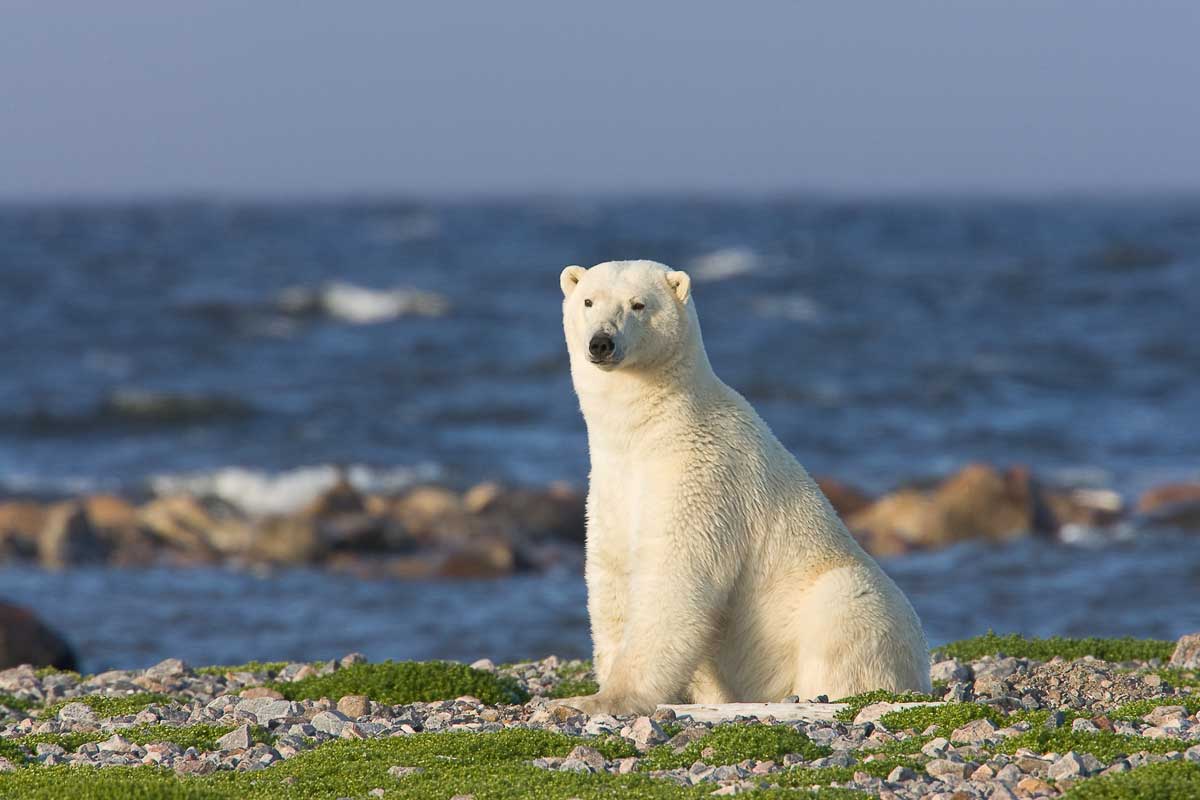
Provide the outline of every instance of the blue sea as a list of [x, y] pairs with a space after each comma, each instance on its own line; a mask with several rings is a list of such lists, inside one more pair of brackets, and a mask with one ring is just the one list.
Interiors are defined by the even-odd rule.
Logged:
[[[525, 197], [474, 200], [364, 199], [277, 202], [188, 199], [121, 203], [0, 205], [0, 313], [7, 346], [0, 348], [0, 495], [54, 496], [108, 489], [137, 496], [178, 488], [215, 492], [256, 511], [287, 510], [326, 486], [337, 464], [365, 489], [394, 490], [417, 481], [585, 482], [585, 439], [562, 342], [558, 274], [564, 265], [647, 257], [690, 271], [711, 360], [721, 376], [750, 400], [807, 468], [876, 491], [947, 472], [970, 461], [1028, 465], [1046, 482], [1114, 488], [1128, 498], [1159, 482], [1200, 478], [1200, 197], [882, 198], [676, 195], [634, 198]], [[203, 610], [176, 581], [104, 571], [86, 580], [0, 571], [0, 593], [23, 600], [81, 585], [98, 597], [121, 582], [149, 581], [151, 600], [184, 619], [203, 619]], [[451, 628], [430, 619], [410, 649], [398, 644], [386, 654], [486, 654], [486, 648], [445, 647]], [[579, 651], [581, 591], [573, 574], [558, 597], [573, 615], [557, 649]], [[1156, 546], [1139, 544], [1086, 552], [1098, 564], [1145, 564]], [[1169, 591], [1145, 566], [1120, 573], [1144, 590], [1120, 595], [1135, 608], [1148, 591]], [[1061, 619], [1055, 631], [1028, 610], [1000, 624], [1052, 633], [1087, 628]], [[241, 646], [248, 658], [307, 655], [302, 638], [276, 648]], [[988, 625], [988, 613], [969, 605], [962, 625], [944, 625], [944, 637]], [[197, 581], [264, 580], [281, 592], [301, 579], [196, 574]], [[1197, 545], [1185, 537], [1170, 544], [1196, 581]], [[1125, 613], [1122, 629], [1174, 630], [1146, 614]], [[1008, 576], [1060, 606], [1072, 601], [1051, 586]], [[128, 664], [131, 659], [101, 648], [84, 654], [98, 664]], [[303, 636], [308, 617], [280, 612], [273, 618]], [[924, 555], [918, 559], [931, 586], [946, 564]], [[165, 647], [125, 650], [139, 662], [175, 653]], [[513, 619], [534, 618], [529, 602], [505, 605]], [[332, 578], [310, 575], [300, 599]], [[981, 548], [969, 552], [982, 561], [1011, 557]], [[526, 643], [533, 649], [555, 649], [553, 638]]]

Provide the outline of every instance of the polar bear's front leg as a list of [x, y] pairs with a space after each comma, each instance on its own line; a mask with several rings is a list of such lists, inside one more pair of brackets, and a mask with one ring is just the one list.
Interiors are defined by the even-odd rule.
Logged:
[[686, 546], [680, 548], [674, 536], [665, 536], [648, 546], [639, 548], [631, 565], [632, 573], [623, 634], [619, 646], [604, 672], [598, 671], [600, 690], [598, 694], [561, 701], [588, 713], [643, 714], [652, 712], [657, 704], [680, 701], [712, 642], [720, 609], [723, 605], [725, 589], [712, 568], [716, 562], [710, 558], [693, 557]]
[[612, 663], [624, 637], [625, 616], [630, 584], [628, 565], [619, 555], [589, 545], [585, 569], [588, 611], [593, 645], [593, 666], [598, 682], [604, 683], [607, 679]]

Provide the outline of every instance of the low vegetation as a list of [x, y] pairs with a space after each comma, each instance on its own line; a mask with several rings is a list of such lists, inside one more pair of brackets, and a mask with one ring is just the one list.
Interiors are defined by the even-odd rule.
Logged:
[[669, 769], [689, 766], [698, 760], [710, 765], [735, 764], [747, 759], [764, 760], [781, 760], [786, 754], [800, 754], [806, 761], [829, 755], [831, 749], [813, 743], [803, 734], [788, 726], [748, 725], [725, 725], [714, 729], [703, 737], [691, 743], [677, 753], [667, 744], [652, 749], [643, 763], [647, 769]]
[[1200, 798], [1200, 764], [1193, 762], [1167, 762], [1140, 767], [1130, 772], [1099, 777], [1081, 783], [1070, 790], [1063, 796], [1065, 800], [1166, 800], [1170, 798]]
[[128, 695], [92, 695], [60, 701], [45, 708], [39, 715], [44, 718], [51, 718], [57, 715], [61, 709], [70, 703], [77, 702], [85, 704], [99, 717], [107, 718], [135, 714], [152, 704], [165, 704], [175, 702], [172, 697], [159, 693], [137, 693]]
[[306, 678], [292, 682], [278, 682], [270, 684], [288, 700], [329, 698], [335, 701], [347, 695], [364, 695], [377, 702], [396, 705], [472, 696], [487, 704], [509, 704], [526, 702], [530, 697], [514, 680], [452, 662], [400, 662], [387, 661], [376, 664], [357, 664], [325, 675]]
[[1169, 641], [1126, 638], [1087, 638], [1077, 639], [1057, 637], [1043, 638], [1030, 638], [1015, 634], [999, 635], [990, 631], [984, 635], [950, 643], [934, 650], [942, 657], [969, 661], [992, 655], [1002, 655], [1046, 661], [1058, 656], [1068, 659], [1075, 659], [1090, 656], [1106, 661], [1117, 662], [1158, 659], [1165, 661], [1171, 657], [1176, 643]]

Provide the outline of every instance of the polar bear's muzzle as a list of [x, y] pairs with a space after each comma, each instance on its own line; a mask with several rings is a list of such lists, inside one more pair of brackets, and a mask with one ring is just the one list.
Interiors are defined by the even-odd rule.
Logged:
[[594, 334], [589, 341], [588, 350], [589, 360], [594, 364], [601, 365], [614, 366], [619, 363], [620, 357], [617, 353], [616, 342], [611, 334], [602, 331]]

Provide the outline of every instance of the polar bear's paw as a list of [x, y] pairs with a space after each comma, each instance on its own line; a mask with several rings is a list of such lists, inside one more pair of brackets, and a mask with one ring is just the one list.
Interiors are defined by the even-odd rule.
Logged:
[[595, 694], [578, 696], [555, 700], [551, 705], [571, 707], [590, 716], [602, 714], [608, 714], [614, 716], [623, 716], [649, 714], [655, 710], [656, 703], [633, 697], [609, 695], [602, 691]]

